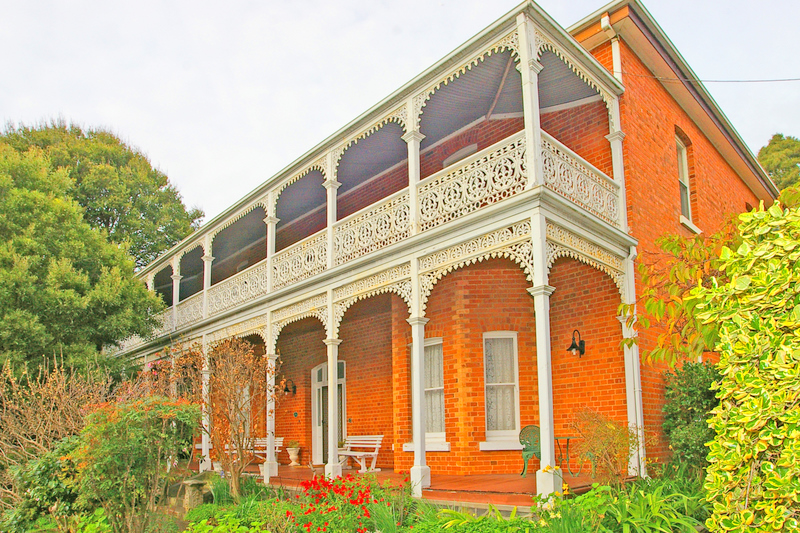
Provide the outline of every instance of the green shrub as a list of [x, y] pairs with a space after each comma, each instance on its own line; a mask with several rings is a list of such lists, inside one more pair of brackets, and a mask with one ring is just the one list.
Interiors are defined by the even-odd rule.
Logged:
[[22, 497], [14, 509], [4, 514], [2, 522], [3, 531], [27, 531], [29, 525], [41, 517], [52, 515], [56, 519], [86, 511], [85, 507], [77, 503], [78, 494], [77, 469], [69, 454], [74, 451], [78, 444], [78, 437], [69, 437], [59, 442], [55, 449], [25, 464], [15, 472], [15, 482]]
[[800, 208], [784, 210], [776, 203], [766, 211], [762, 209], [740, 215], [739, 231], [742, 241], [736, 252], [724, 247], [719, 255], [728, 281], [709, 288], [698, 287], [693, 293], [700, 320], [718, 325], [720, 339], [715, 349], [721, 354], [719, 368], [722, 375], [717, 394], [720, 404], [709, 423], [717, 435], [711, 445], [705, 486], [713, 511], [706, 524], [711, 531], [795, 531], [799, 530], [798, 503], [800, 496], [800, 335]]
[[80, 471], [80, 501], [88, 505], [95, 503], [103, 508], [115, 533], [133, 533], [145, 531], [157, 504], [165, 489], [168, 471], [174, 464], [181, 449], [191, 443], [191, 437], [199, 422], [200, 414], [198, 406], [182, 401], [174, 401], [157, 397], [150, 397], [142, 400], [108, 405], [89, 415], [86, 426], [80, 435], [80, 446], [72, 455]]
[[208, 519], [216, 515], [221, 510], [221, 506], [215, 503], [208, 504], [202, 504], [188, 511], [184, 516], [184, 520], [188, 522], [200, 522]]
[[709, 362], [699, 363], [686, 361], [681, 367], [665, 373], [665, 404], [663, 409], [664, 417], [663, 427], [675, 460], [697, 471], [702, 471], [708, 464], [707, 457], [708, 449], [705, 445], [713, 439], [715, 433], [709, 427], [707, 421], [712, 410], [720, 404], [711, 385], [720, 379], [720, 375], [713, 364]]

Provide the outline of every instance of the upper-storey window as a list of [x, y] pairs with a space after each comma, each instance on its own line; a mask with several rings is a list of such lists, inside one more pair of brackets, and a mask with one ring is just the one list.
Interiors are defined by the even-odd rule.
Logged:
[[689, 176], [688, 151], [686, 146], [679, 137], [676, 136], [677, 156], [678, 172], [680, 193], [681, 209], [681, 215], [690, 221], [692, 220], [691, 207], [691, 200]]
[[675, 128], [675, 136], [678, 176], [678, 186], [680, 198], [680, 221], [683, 226], [695, 233], [700, 233], [701, 231], [697, 226], [698, 218], [698, 214], [696, 210], [695, 169], [692, 144], [690, 139], [677, 125]]

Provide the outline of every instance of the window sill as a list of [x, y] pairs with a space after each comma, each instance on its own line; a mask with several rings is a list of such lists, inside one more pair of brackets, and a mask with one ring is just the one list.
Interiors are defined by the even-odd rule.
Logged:
[[508, 450], [519, 451], [523, 449], [523, 447], [518, 441], [506, 440], [500, 441], [485, 441], [479, 443], [479, 447], [480, 451], [499, 451]]
[[698, 234], [702, 233], [702, 230], [696, 226], [693, 222], [685, 217], [686, 216], [680, 215], [680, 223], [685, 227], [694, 233]]
[[[449, 452], [451, 448], [449, 442], [435, 441], [437, 442], [426, 441], [425, 446], [426, 452]], [[408, 442], [403, 444], [403, 452], [414, 452], [414, 442]]]

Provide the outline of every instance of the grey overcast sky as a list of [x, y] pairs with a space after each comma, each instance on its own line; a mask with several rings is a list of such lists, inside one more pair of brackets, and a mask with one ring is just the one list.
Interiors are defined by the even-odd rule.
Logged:
[[[516, 0], [404, 0], [208, 1], [0, 0], [0, 118], [4, 122], [32, 124], [59, 117], [86, 127], [107, 127], [144, 153], [176, 184], [188, 205], [202, 208], [209, 220], [298, 157], [520, 3]], [[800, 2], [792, 0], [645, 0], [646, 6], [700, 78], [722, 80], [800, 78], [800, 56], [797, 38]], [[800, 137], [800, 82], [786, 83], [710, 83], [705, 86], [755, 153], [775, 132]], [[606, 4], [603, 0], [541, 0], [538, 4], [563, 26], [569, 26]]]

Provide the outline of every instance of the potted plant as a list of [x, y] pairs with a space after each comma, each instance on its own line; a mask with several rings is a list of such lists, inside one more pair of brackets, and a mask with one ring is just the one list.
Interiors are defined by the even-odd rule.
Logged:
[[296, 440], [290, 440], [286, 445], [286, 449], [289, 455], [291, 462], [289, 466], [300, 466], [299, 460], [300, 450], [300, 443]]

